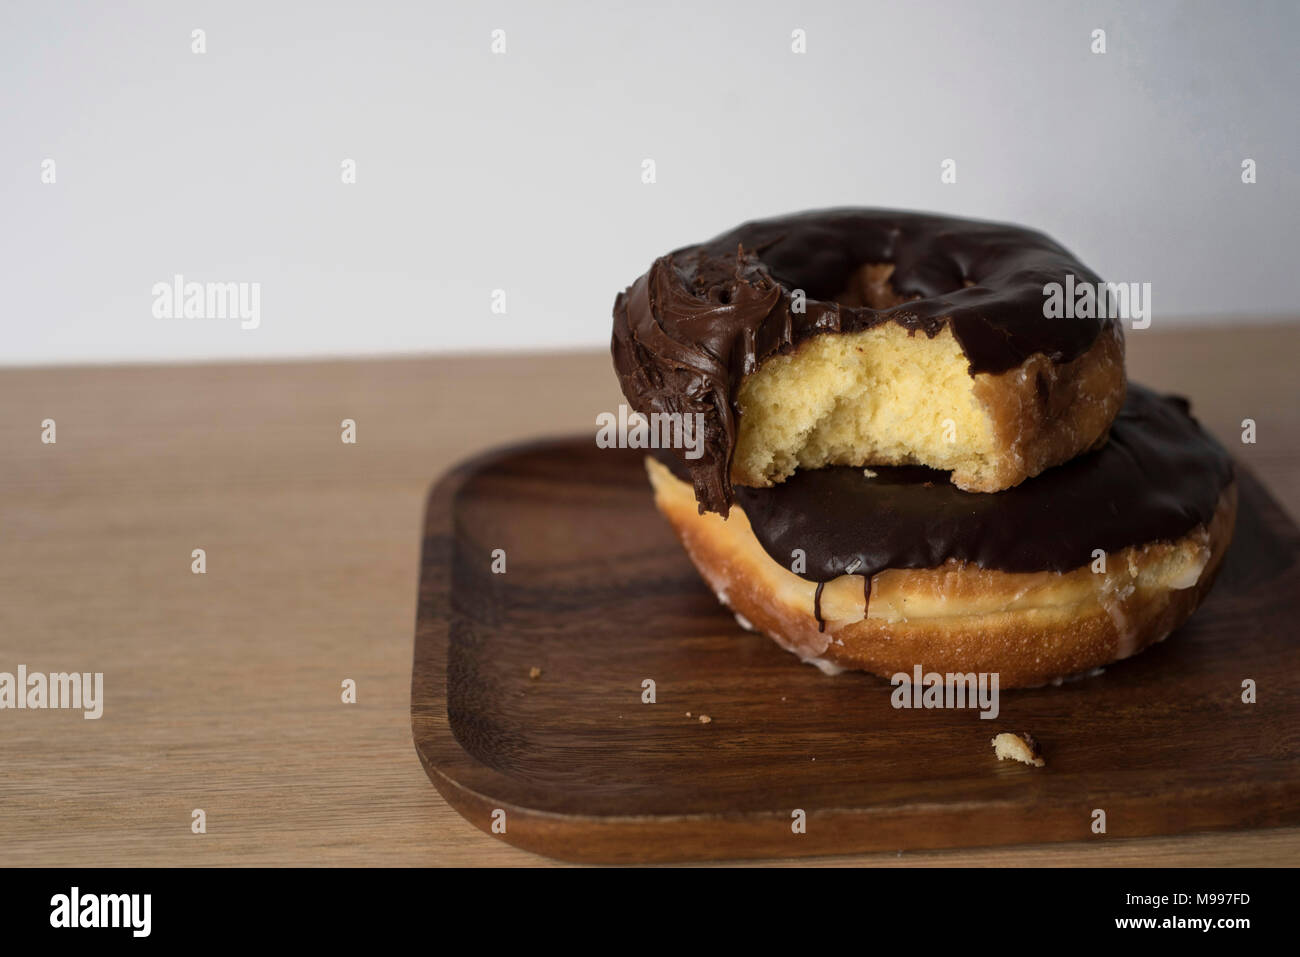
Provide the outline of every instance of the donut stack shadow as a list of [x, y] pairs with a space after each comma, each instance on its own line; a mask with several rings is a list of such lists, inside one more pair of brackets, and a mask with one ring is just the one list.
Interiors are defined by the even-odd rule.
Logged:
[[[1125, 382], [1123, 329], [1099, 278], [1050, 237], [1021, 227], [890, 210], [836, 209], [758, 221], [662, 257], [615, 301], [612, 353], [624, 394], [637, 412], [703, 426], [703, 442], [655, 450], [645, 461], [655, 498], [703, 578], [739, 621], [825, 671], [997, 673], [1003, 688], [1038, 686], [1127, 658], [1167, 636], [1194, 611], [1210, 587], [1233, 532], [1237, 494], [1231, 459], [1191, 416], [1187, 401]], [[1069, 319], [1050, 316], [1043, 303], [1052, 283], [1095, 292]]]

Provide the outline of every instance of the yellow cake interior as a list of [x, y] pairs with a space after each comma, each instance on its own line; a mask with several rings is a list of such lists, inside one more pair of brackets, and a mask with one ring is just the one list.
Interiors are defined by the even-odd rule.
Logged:
[[966, 356], [947, 327], [933, 338], [889, 322], [861, 332], [813, 337], [791, 354], [772, 357], [742, 382], [736, 401], [741, 415], [732, 472], [742, 484], [767, 485], [782, 481], [797, 469], [813, 469], [828, 465], [913, 464], [977, 474], [994, 468], [997, 453], [992, 423], [984, 405], [976, 398]]

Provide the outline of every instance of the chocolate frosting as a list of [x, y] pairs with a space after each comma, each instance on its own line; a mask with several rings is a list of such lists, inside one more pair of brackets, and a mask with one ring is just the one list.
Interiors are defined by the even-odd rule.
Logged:
[[[793, 549], [804, 549], [807, 567], [802, 577], [821, 582], [852, 573], [869, 576], [885, 568], [936, 568], [952, 558], [1005, 572], [1068, 571], [1091, 563], [1095, 548], [1109, 552], [1157, 541], [1175, 541], [1212, 518], [1223, 490], [1233, 478], [1233, 464], [1226, 451], [1191, 418], [1185, 398], [1163, 396], [1130, 383], [1126, 403], [1111, 428], [1109, 441], [1102, 447], [999, 493], [970, 493], [951, 485], [947, 473], [922, 467], [875, 467], [872, 479], [860, 468], [840, 466], [798, 472], [774, 488], [737, 488], [737, 499], [763, 548], [779, 563], [790, 568]], [[685, 468], [666, 452], [659, 457], [684, 481]]]
[[[1005, 372], [1037, 352], [1063, 364], [1085, 352], [1111, 320], [1078, 318], [1053, 320], [1043, 317], [1044, 285], [1074, 275], [1076, 283], [1097, 283], [1099, 277], [1044, 234], [1015, 226], [911, 212], [869, 209], [832, 209], [750, 222], [700, 245], [683, 248], [660, 258], [614, 302], [612, 354], [624, 395], [635, 411], [705, 415], [704, 454], [696, 460], [681, 459], [689, 470], [700, 508], [724, 514], [734, 497], [729, 475], [738, 426], [735, 399], [741, 380], [773, 355], [786, 353], [814, 335], [861, 331], [888, 321], [932, 337], [948, 326], [968, 359], [970, 374]], [[889, 281], [896, 303], [881, 308], [837, 303], [861, 267], [868, 264], [892, 264]], [[802, 312], [796, 307], [795, 290], [807, 297]]]

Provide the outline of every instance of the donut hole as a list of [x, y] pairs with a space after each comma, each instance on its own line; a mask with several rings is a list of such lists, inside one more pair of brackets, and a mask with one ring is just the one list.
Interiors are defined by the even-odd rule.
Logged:
[[[834, 300], [843, 307], [879, 310], [891, 309], [906, 302], [921, 299], [920, 295], [905, 296], [897, 291], [892, 284], [895, 264], [887, 263], [865, 263], [852, 274], [845, 288]], [[943, 289], [936, 294], [945, 295], [959, 292], [978, 285], [974, 280], [962, 275], [959, 280], [953, 282], [950, 288]]]
[[844, 290], [837, 296], [835, 301], [842, 306], [857, 308], [864, 307], [877, 310], [882, 310], [892, 308], [908, 300], [897, 292], [892, 286], [891, 279], [895, 266], [891, 263], [866, 263], [854, 272]]
[[742, 382], [737, 399], [740, 417], [732, 480], [742, 485], [765, 486], [780, 482], [796, 470], [835, 465], [862, 466], [920, 464], [969, 476], [983, 474], [994, 466], [998, 447], [989, 413], [976, 394], [968, 360], [947, 327], [931, 338], [889, 321], [860, 332], [815, 337], [788, 355], [773, 357]]

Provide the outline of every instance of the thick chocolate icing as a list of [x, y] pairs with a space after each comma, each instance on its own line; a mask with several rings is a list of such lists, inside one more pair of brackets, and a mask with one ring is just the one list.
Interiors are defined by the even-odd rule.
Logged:
[[[1019, 227], [919, 213], [868, 209], [834, 209], [750, 222], [709, 241], [664, 255], [615, 301], [612, 354], [623, 391], [633, 409], [643, 413], [703, 413], [705, 425], [705, 454], [686, 461], [701, 509], [724, 513], [733, 500], [730, 471], [738, 424], [734, 399], [742, 379], [773, 355], [787, 352], [814, 335], [862, 330], [889, 321], [932, 337], [949, 326], [968, 359], [971, 374], [1006, 372], [1037, 352], [1066, 363], [1086, 351], [1111, 319], [1045, 319], [1043, 286], [1073, 273], [1077, 283], [1097, 283], [1098, 276], [1045, 234]], [[889, 285], [902, 302], [885, 308], [837, 303], [859, 269], [866, 264], [893, 264]], [[795, 311], [794, 290], [806, 294], [805, 311]]]
[[[932, 568], [954, 559], [1005, 572], [1068, 571], [1091, 563], [1094, 548], [1110, 552], [1155, 541], [1175, 541], [1213, 517], [1220, 495], [1235, 474], [1228, 453], [1189, 415], [1186, 399], [1162, 396], [1130, 383], [1126, 403], [1112, 426], [1107, 445], [998, 493], [969, 493], [952, 486], [946, 473], [921, 467], [876, 467], [869, 479], [861, 468], [839, 466], [799, 472], [771, 489], [737, 488], [737, 499], [763, 548], [779, 563], [790, 568], [793, 549], [802, 549], [807, 557], [804, 577], [821, 583], [850, 572], [870, 576], [885, 568]], [[662, 452], [659, 457], [685, 481], [685, 468], [675, 459]]]

